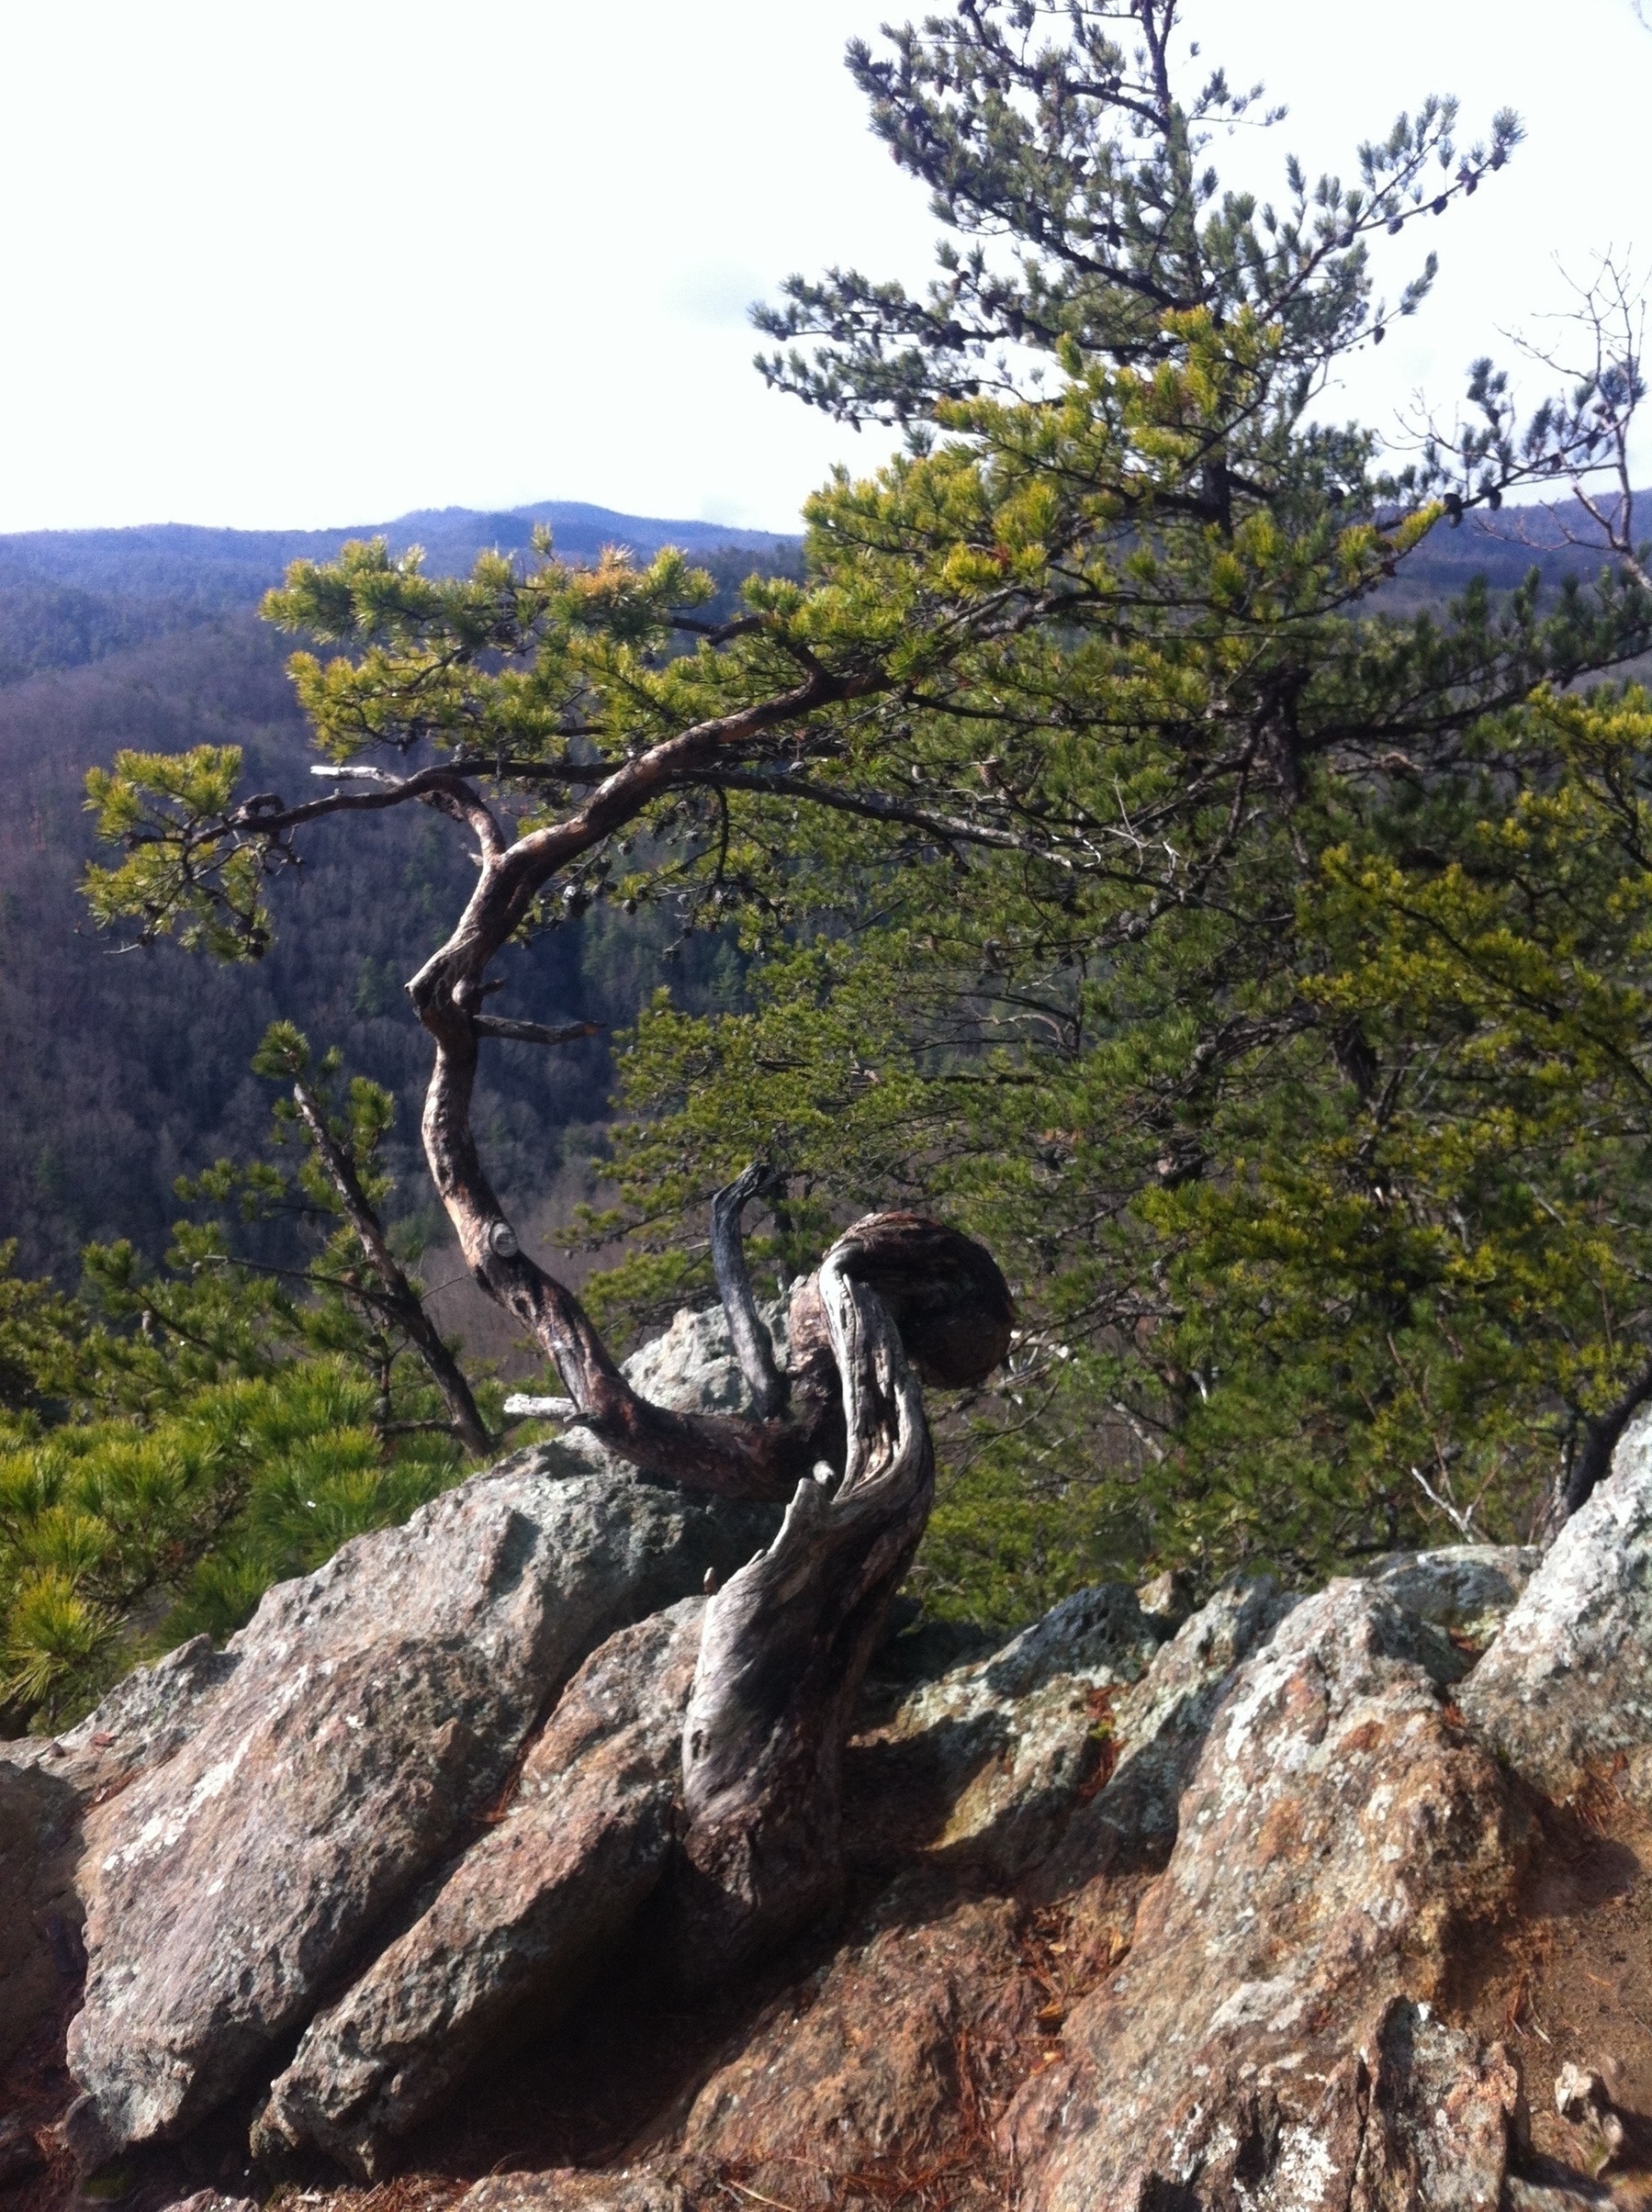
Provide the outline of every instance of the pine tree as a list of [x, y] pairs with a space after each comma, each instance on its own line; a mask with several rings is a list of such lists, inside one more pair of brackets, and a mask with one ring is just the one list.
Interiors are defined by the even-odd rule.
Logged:
[[[1158, 1551], [1310, 1562], [1404, 1533], [1427, 1500], [1405, 1457], [1440, 1491], [1462, 1436], [1389, 1406], [1438, 1407], [1441, 1387], [1408, 1348], [1438, 1228], [1465, 1197], [1443, 1167], [1411, 1238], [1381, 1140], [1429, 1060], [1365, 994], [1384, 971], [1370, 870], [1431, 885], [1511, 809], [1582, 772], [1523, 721], [1534, 689], [1613, 668], [1652, 643], [1652, 612], [1634, 579], [1465, 600], [1446, 619], [1387, 620], [1370, 602], [1430, 528], [1588, 453], [1589, 396], [1542, 410], [1523, 442], [1489, 370], [1474, 381], [1481, 426], [1389, 478], [1369, 433], [1317, 419], [1336, 365], [1425, 298], [1433, 258], [1412, 262], [1390, 309], [1376, 293], [1370, 251], [1472, 198], [1519, 140], [1512, 116], [1459, 153], [1453, 105], [1433, 99], [1357, 153], [1358, 185], [1286, 171], [1278, 206], [1223, 189], [1211, 149], [1259, 101], [1200, 63], [1183, 91], [1176, 0], [967, 5], [850, 62], [894, 156], [927, 184], [949, 238], [925, 299], [846, 272], [788, 286], [770, 379], [847, 420], [904, 423], [906, 450], [867, 480], [841, 473], [809, 504], [806, 577], [753, 579], [737, 619], [708, 619], [711, 581], [669, 553], [646, 568], [483, 559], [466, 581], [436, 580], [377, 544], [293, 570], [267, 612], [338, 653], [293, 659], [329, 788], [307, 802], [239, 792], [233, 753], [118, 757], [91, 797], [124, 859], [88, 882], [98, 916], [244, 958], [268, 942], [261, 883], [316, 825], [421, 803], [449, 817], [477, 859], [475, 895], [408, 988], [435, 1049], [424, 1136], [433, 1174], [475, 1275], [555, 1359], [585, 1420], [647, 1470], [711, 1487], [780, 1497], [814, 1462], [816, 1419], [690, 1429], [631, 1395], [583, 1305], [519, 1245], [468, 1121], [479, 1052], [556, 1041], [534, 1020], [486, 1010], [510, 945], [596, 903], [665, 903], [686, 930], [725, 932], [747, 964], [747, 1010], [694, 1024], [662, 1006], [639, 1031], [621, 1163], [637, 1225], [670, 1243], [713, 1186], [756, 1156], [788, 1173], [790, 1259], [851, 1207], [923, 1196], [989, 1237], [1011, 1265], [1025, 1322], [1013, 1375], [931, 1542], [931, 1583], [978, 1609], [1017, 1611], [1075, 1572]], [[1560, 1429], [1605, 1419], [1624, 1377], [1598, 1359], [1586, 1384], [1559, 1378], [1492, 1487], [1516, 1515]], [[690, 1279], [657, 1253], [619, 1294]], [[1467, 1016], [1437, 988], [1416, 1010], [1455, 1034]], [[1312, 1246], [1288, 1283], [1254, 1248]]]

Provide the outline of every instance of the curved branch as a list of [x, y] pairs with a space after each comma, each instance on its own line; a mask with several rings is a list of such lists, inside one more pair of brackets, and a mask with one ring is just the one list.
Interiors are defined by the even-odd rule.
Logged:
[[586, 1427], [652, 1478], [726, 1495], [783, 1500], [835, 1432], [830, 1353], [822, 1330], [802, 1332], [808, 1348], [792, 1381], [791, 1419], [755, 1423], [675, 1413], [646, 1403], [630, 1387], [575, 1295], [524, 1253], [481, 1164], [469, 1118], [478, 1055], [478, 1023], [487, 966], [524, 917], [550, 875], [631, 821], [659, 795], [684, 784], [720, 755], [787, 721], [882, 688], [885, 679], [877, 669], [840, 677], [818, 668], [794, 689], [668, 738], [617, 768], [565, 819], [531, 832], [502, 851], [484, 844], [478, 881], [455, 932], [408, 984], [410, 995], [437, 1050], [421, 1123], [430, 1171], [476, 1282], [524, 1326], [555, 1364]]
[[760, 1420], [775, 1418], [784, 1410], [788, 1394], [786, 1381], [776, 1364], [770, 1336], [758, 1311], [745, 1257], [741, 1219], [745, 1206], [754, 1197], [777, 1196], [783, 1192], [783, 1181], [767, 1165], [753, 1163], [733, 1183], [717, 1191], [713, 1199], [711, 1244], [714, 1273], [736, 1357], [752, 1396], [754, 1412]]
[[375, 1302], [396, 1319], [420, 1353], [448, 1409], [450, 1428], [466, 1450], [480, 1456], [496, 1443], [482, 1420], [467, 1381], [392, 1252], [378, 1218], [363, 1190], [349, 1158], [332, 1133], [320, 1100], [303, 1081], [294, 1083], [293, 1096], [317, 1157], [333, 1186], [347, 1219], [379, 1276], [384, 1291]]

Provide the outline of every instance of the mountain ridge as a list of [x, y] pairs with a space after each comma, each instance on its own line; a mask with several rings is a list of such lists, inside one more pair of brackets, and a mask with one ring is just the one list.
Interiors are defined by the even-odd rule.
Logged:
[[56, 587], [147, 601], [177, 601], [211, 612], [254, 602], [295, 558], [329, 559], [348, 542], [385, 535], [398, 553], [418, 543], [433, 570], [449, 573], [467, 568], [480, 551], [527, 549], [536, 524], [549, 523], [558, 552], [582, 559], [594, 558], [608, 545], [622, 544], [645, 556], [674, 544], [690, 553], [731, 550], [773, 555], [800, 544], [798, 536], [692, 520], [637, 516], [584, 502], [550, 500], [498, 510], [458, 507], [415, 509], [393, 519], [312, 531], [250, 530], [177, 522], [88, 529], [0, 533], [0, 586]]

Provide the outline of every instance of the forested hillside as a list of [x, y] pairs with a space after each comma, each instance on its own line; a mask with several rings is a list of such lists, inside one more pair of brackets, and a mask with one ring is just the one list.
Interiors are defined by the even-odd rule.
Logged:
[[[305, 730], [283, 668], [291, 644], [257, 619], [256, 601], [295, 557], [329, 558], [350, 538], [386, 533], [395, 548], [420, 543], [434, 573], [463, 573], [484, 546], [526, 550], [535, 522], [549, 522], [559, 552], [588, 560], [614, 542], [646, 555], [674, 542], [714, 568], [727, 605], [746, 568], [794, 564], [796, 541], [710, 524], [635, 517], [554, 501], [501, 515], [460, 509], [412, 512], [389, 523], [317, 533], [223, 531], [186, 527], [28, 533], [0, 539], [0, 1238], [18, 1239], [18, 1266], [73, 1284], [85, 1241], [126, 1235], [157, 1254], [176, 1211], [175, 1176], [258, 1141], [270, 1090], [249, 1072], [249, 1058], [271, 1019], [290, 1018], [397, 1093], [403, 1111], [389, 1148], [404, 1212], [433, 1214], [416, 1154], [417, 1111], [427, 1051], [399, 994], [410, 963], [390, 911], [412, 885], [432, 916], [433, 943], [466, 874], [455, 837], [432, 818], [391, 821], [349, 853], [342, 830], [275, 889], [277, 911], [304, 926], [280, 928], [269, 960], [234, 975], [163, 946], [127, 957], [92, 929], [74, 885], [96, 844], [82, 809], [85, 771], [125, 746], [168, 752], [205, 741], [244, 746], [250, 773], [291, 795], [309, 773]], [[607, 1108], [611, 1059], [600, 1039], [542, 1061], [490, 1067], [481, 1113], [512, 1197], [528, 1202], [550, 1187], [568, 1151], [567, 1131], [601, 1121]], [[1590, 563], [1563, 545], [1546, 514], [1512, 511], [1430, 536], [1387, 592], [1398, 610], [1445, 602], [1477, 573], [1505, 592], [1536, 566], [1549, 587]], [[535, 949], [531, 997], [541, 1019], [624, 1024], [657, 980], [657, 931], [615, 930], [602, 918], [578, 923]], [[711, 985], [703, 941], [670, 978], [691, 1004]]]
[[[268, 961], [240, 976], [163, 946], [129, 954], [91, 926], [76, 884], [96, 842], [83, 807], [85, 773], [125, 746], [165, 752], [201, 743], [239, 745], [261, 787], [301, 794], [312, 758], [284, 667], [293, 643], [257, 619], [256, 601], [293, 557], [326, 556], [375, 527], [305, 534], [166, 528], [36, 534], [0, 539], [0, 1240], [17, 1239], [19, 1268], [74, 1284], [83, 1243], [126, 1235], [155, 1256], [177, 1212], [174, 1179], [224, 1153], [243, 1154], [263, 1138], [272, 1090], [248, 1065], [269, 1021], [287, 1016], [396, 1093], [402, 1107], [388, 1147], [401, 1215], [433, 1210], [416, 1155], [418, 1102], [428, 1055], [404, 1003], [409, 898], [430, 915], [433, 944], [447, 926], [468, 871], [451, 826], [427, 815], [385, 825], [388, 834], [353, 842], [342, 831], [274, 886], [277, 912], [288, 920]], [[646, 555], [667, 540], [692, 545], [729, 594], [749, 567], [795, 559], [787, 540], [554, 503], [503, 516], [456, 510], [408, 515], [381, 529], [397, 547], [421, 543], [435, 572], [463, 572], [483, 545], [527, 546], [535, 522], [550, 522], [559, 547], [585, 559], [616, 541]], [[500, 1054], [479, 1106], [513, 1198], [528, 1203], [555, 1181], [570, 1128], [603, 1117], [610, 1059], [601, 1038], [555, 1055]], [[646, 930], [613, 931], [601, 916], [571, 924], [523, 956], [534, 971], [519, 994], [543, 1020], [624, 1023], [655, 979], [657, 945]], [[698, 996], [713, 966], [702, 946], [674, 973]]]

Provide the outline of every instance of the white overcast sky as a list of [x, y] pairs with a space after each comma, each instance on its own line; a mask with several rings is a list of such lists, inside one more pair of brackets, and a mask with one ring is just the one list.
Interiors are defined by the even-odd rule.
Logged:
[[[744, 306], [790, 270], [852, 261], [871, 274], [922, 277], [933, 229], [920, 192], [872, 140], [840, 53], [892, 10], [855, 0], [0, 0], [0, 297], [1, 530], [175, 520], [244, 526], [320, 526], [385, 519], [418, 505], [504, 507], [552, 497], [785, 530], [834, 458], [871, 463], [877, 449], [761, 387]], [[1353, 148], [1431, 89], [1459, 94], [1467, 140], [1499, 105], [1519, 108], [1531, 135], [1510, 169], [1467, 206], [1395, 241], [1392, 291], [1424, 244], [1442, 254], [1438, 298], [1351, 377], [1345, 407], [1387, 425], [1413, 385], [1449, 403], [1470, 357], [1562, 302], [1556, 255], [1580, 270], [1591, 247], [1652, 249], [1645, 146], [1652, 100], [1652, 39], [1625, 0], [1190, 0], [1189, 28], [1240, 81], [1263, 77], [1291, 118], [1239, 161], [1271, 184], [1287, 149], [1353, 177]]]

